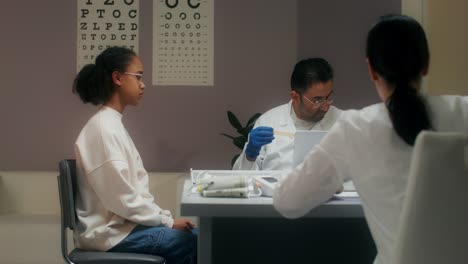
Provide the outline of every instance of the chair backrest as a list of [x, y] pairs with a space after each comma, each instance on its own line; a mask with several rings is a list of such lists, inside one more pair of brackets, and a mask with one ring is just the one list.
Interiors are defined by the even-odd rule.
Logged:
[[64, 227], [74, 230], [76, 226], [76, 213], [74, 200], [76, 191], [76, 160], [61, 160], [59, 163], [59, 177], [58, 175], [59, 193]]
[[67, 229], [74, 230], [76, 226], [76, 215], [74, 199], [75, 195], [76, 185], [76, 164], [75, 160], [61, 160], [59, 163], [59, 175], [57, 178], [58, 182], [59, 196], [61, 211], [61, 252], [64, 259], [67, 263], [74, 263], [69, 259], [68, 252], [68, 248]]
[[468, 135], [456, 133], [426, 132], [421, 132], [416, 141], [411, 164], [405, 201], [403, 207], [400, 229], [397, 242], [394, 263], [402, 264], [461, 263], [468, 263], [468, 172], [467, 163]]

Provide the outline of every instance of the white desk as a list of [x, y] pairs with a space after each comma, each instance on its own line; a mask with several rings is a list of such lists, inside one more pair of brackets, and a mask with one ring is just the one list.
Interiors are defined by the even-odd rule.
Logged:
[[[211, 240], [212, 236], [212, 217], [225, 217], [229, 218], [242, 217], [282, 217], [274, 208], [272, 204], [273, 202], [272, 198], [263, 197], [253, 198], [208, 198], [202, 197], [197, 194], [189, 193], [192, 186], [191, 180], [187, 180], [184, 184], [181, 200], [181, 215], [186, 216], [199, 216], [198, 260], [199, 264], [212, 264], [211, 256], [212, 246]], [[303, 217], [316, 218], [324, 217], [327, 218], [363, 218], [364, 215], [359, 198], [341, 198], [334, 199], [316, 208]]]

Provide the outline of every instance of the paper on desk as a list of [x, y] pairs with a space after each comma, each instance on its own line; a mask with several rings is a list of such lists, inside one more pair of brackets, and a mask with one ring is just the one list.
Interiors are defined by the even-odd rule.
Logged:
[[343, 192], [339, 194], [335, 194], [334, 196], [336, 197], [343, 198], [352, 198], [359, 197], [358, 193], [355, 191], [343, 191]]
[[356, 189], [353, 182], [351, 181], [346, 181], [348, 182], [344, 182], [343, 185], [344, 191], [347, 192], [345, 191], [352, 192], [356, 192]]

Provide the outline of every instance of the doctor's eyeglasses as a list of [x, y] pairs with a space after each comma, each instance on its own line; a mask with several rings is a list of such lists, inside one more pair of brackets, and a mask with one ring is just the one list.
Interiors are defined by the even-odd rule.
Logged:
[[124, 72], [125, 75], [130, 75], [135, 76], [138, 81], [143, 82], [143, 75], [144, 74], [140, 73]]
[[325, 104], [325, 103], [329, 105], [333, 103], [333, 99], [330, 96], [325, 98], [315, 99], [311, 100], [303, 95], [301, 96], [313, 105], [313, 106], [317, 108], [323, 106], [321, 105]]

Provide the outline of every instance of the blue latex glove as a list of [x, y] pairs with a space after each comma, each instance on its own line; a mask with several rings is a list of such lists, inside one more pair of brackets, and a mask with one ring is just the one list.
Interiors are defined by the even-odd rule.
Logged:
[[255, 160], [259, 154], [262, 146], [268, 144], [272, 142], [274, 138], [273, 129], [272, 127], [261, 126], [252, 130], [249, 134], [249, 142], [247, 145], [245, 152], [248, 160]]

